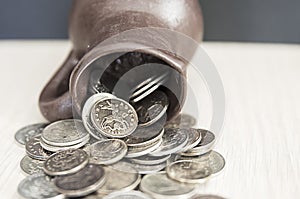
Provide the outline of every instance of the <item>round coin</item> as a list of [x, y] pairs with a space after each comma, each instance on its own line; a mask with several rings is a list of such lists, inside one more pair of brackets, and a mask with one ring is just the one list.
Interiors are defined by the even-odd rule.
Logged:
[[55, 190], [52, 182], [42, 173], [36, 173], [27, 177], [22, 181], [21, 182], [18, 187], [18, 192], [21, 196], [25, 198], [38, 199], [54, 198], [54, 197], [58, 199], [60, 198], [64, 198], [63, 195], [62, 195]]
[[208, 180], [208, 178], [212, 173], [212, 172], [211, 168], [198, 162], [190, 160], [182, 160], [172, 163], [167, 166], [166, 170], [169, 177], [180, 182], [191, 183], [202, 183]]
[[225, 160], [223, 156], [219, 153], [215, 151], [212, 151], [210, 152], [200, 156], [188, 157], [182, 156], [178, 159], [181, 160], [190, 160], [198, 162], [212, 169], [212, 175], [216, 175], [225, 168]]
[[180, 199], [185, 199], [190, 197], [194, 195], [196, 191], [195, 186], [191, 184], [186, 184], [173, 180], [169, 178], [168, 177], [165, 172], [160, 172], [158, 173], [145, 175], [140, 184], [140, 189], [144, 192], [156, 198]]
[[67, 175], [61, 176], [56, 177], [54, 181], [54, 185], [57, 191], [64, 194], [65, 196], [74, 197], [85, 196], [97, 190], [104, 184], [105, 180], [105, 173], [104, 169], [100, 165], [94, 164], [88, 164], [81, 170], [76, 173]]
[[82, 169], [88, 162], [88, 154], [84, 151], [80, 149], [68, 149], [70, 150], [61, 151], [52, 155], [45, 161], [43, 169], [46, 174], [54, 176], [59, 175], [65, 175], [74, 173]]
[[187, 131], [186, 132], [188, 136], [188, 141], [185, 147], [181, 150], [182, 152], [187, 151], [193, 148], [199, 144], [202, 138], [201, 135], [201, 131], [196, 129], [190, 128], [185, 130]]
[[[141, 177], [136, 170], [128, 165], [122, 164], [123, 168], [117, 169], [116, 170], [116, 166], [112, 167], [104, 167], [106, 179], [105, 183], [103, 185], [97, 192], [101, 194], [108, 194], [112, 192], [119, 191], [128, 191], [132, 190], [137, 187], [140, 182], [141, 178]], [[124, 168], [125, 165], [128, 168]]]
[[89, 134], [88, 133], [85, 129], [81, 120], [67, 119], [68, 120], [63, 120], [55, 122], [47, 126], [44, 130], [42, 134], [42, 139], [46, 144], [54, 146], [62, 147], [66, 146], [75, 145], [89, 138]]
[[20, 166], [22, 170], [26, 173], [31, 175], [32, 174], [40, 172], [44, 169], [43, 168], [44, 161], [36, 160], [31, 158], [27, 155], [23, 157], [20, 163]]
[[193, 148], [185, 152], [181, 153], [181, 155], [186, 156], [196, 156], [204, 154], [210, 151], [212, 148], [215, 142], [215, 135], [211, 132], [207, 130], [199, 129], [197, 130], [201, 132], [201, 140], [199, 144]]
[[89, 160], [90, 163], [101, 164], [106, 164], [104, 165], [112, 164], [119, 161], [120, 160], [127, 154], [127, 146], [124, 141], [116, 139], [109, 139], [111, 140], [106, 140], [97, 142], [93, 144], [88, 147], [88, 153], [90, 157]]
[[151, 153], [150, 154], [150, 155], [155, 156], [160, 156], [167, 155], [178, 152], [179, 151], [187, 144], [188, 138], [187, 134], [186, 134], [185, 130], [177, 128], [173, 128], [175, 129], [165, 129], [165, 132], [162, 139], [163, 139], [163, 141], [159, 148]]
[[162, 170], [167, 167], [166, 162], [165, 162], [158, 164], [148, 165], [142, 164], [138, 164], [131, 161], [130, 160], [130, 165], [135, 168], [138, 172], [140, 174], [149, 174], [156, 173]]
[[138, 123], [138, 118], [136, 113], [134, 109], [130, 104], [123, 100], [115, 97], [113, 98], [106, 98], [98, 101], [93, 107], [91, 111], [91, 120], [96, 129], [100, 132], [105, 136], [115, 138], [122, 138], [132, 134], [137, 127]]
[[166, 94], [162, 91], [156, 90], [140, 101], [137, 101], [139, 102], [132, 104], [135, 109], [137, 113], [139, 121], [139, 126], [148, 126], [156, 122], [157, 121], [165, 114], [169, 104], [168, 98]]
[[34, 159], [41, 160], [45, 160], [52, 154], [49, 152], [44, 150], [40, 144], [41, 136], [42, 135], [37, 135], [31, 138], [30, 138], [28, 142], [26, 142], [25, 149], [26, 147], [26, 152], [28, 156]]
[[27, 141], [29, 141], [30, 138], [37, 135], [41, 134], [43, 130], [48, 124], [44, 123], [37, 123], [39, 124], [34, 124], [26, 126], [17, 131], [15, 135], [15, 139], [19, 144], [24, 145], [25, 145]]
[[126, 192], [120, 191], [122, 192], [115, 192], [108, 195], [103, 198], [104, 199], [152, 199], [151, 197], [139, 191], [132, 191]]

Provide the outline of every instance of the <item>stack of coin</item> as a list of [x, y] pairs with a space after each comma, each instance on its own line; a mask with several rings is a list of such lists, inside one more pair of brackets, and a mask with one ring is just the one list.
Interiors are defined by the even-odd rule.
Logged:
[[[18, 132], [15, 137], [20, 142], [25, 144], [27, 154], [20, 163], [23, 171], [30, 175], [19, 184], [18, 192], [26, 198], [76, 197], [97, 198], [141, 198], [145, 199], [154, 198], [192, 198], [197, 191], [196, 184], [205, 182], [224, 168], [225, 160], [220, 154], [212, 150], [215, 140], [215, 136], [211, 131], [192, 128], [196, 123], [196, 119], [189, 115], [183, 114], [166, 124], [169, 103], [165, 92], [157, 90], [140, 100], [128, 102], [102, 90], [91, 96], [86, 102], [82, 111], [82, 120], [72, 119], [58, 121], [48, 125], [44, 124], [30, 126]], [[43, 182], [37, 185], [31, 183]], [[28, 133], [27, 130], [35, 133]]]

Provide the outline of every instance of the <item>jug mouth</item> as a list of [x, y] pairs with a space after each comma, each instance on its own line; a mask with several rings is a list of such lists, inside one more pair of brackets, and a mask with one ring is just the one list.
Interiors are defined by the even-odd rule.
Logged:
[[[118, 43], [106, 45], [96, 46], [89, 51], [79, 62], [74, 69], [71, 75], [70, 82], [70, 92], [72, 99], [73, 116], [80, 115], [85, 102], [93, 93], [90, 92], [91, 86], [90, 82], [93, 74], [97, 73], [102, 84], [115, 95], [129, 102], [133, 99], [141, 100], [136, 96], [132, 96], [138, 92], [134, 92], [141, 84], [150, 83], [152, 81], [151, 77], [163, 79], [158, 86], [150, 88], [154, 90], [158, 89], [164, 92], [168, 96], [169, 104], [167, 111], [167, 121], [178, 115], [184, 104], [186, 95], [186, 67], [187, 63], [172, 53], [165, 50], [157, 49], [133, 42], [134, 43], [126, 42], [118, 42]], [[132, 65], [129, 69], [125, 69], [117, 72], [112, 69], [112, 63], [121, 57], [130, 54], [130, 53], [141, 54], [139, 55], [151, 57], [151, 62], [146, 62], [141, 65]], [[152, 90], [146, 90], [150, 92]]]

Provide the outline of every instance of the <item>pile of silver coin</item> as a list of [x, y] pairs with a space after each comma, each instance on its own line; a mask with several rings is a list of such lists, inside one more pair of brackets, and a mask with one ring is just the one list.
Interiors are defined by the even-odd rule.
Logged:
[[167, 119], [168, 99], [163, 91], [157, 90], [136, 103], [129, 103], [109, 93], [98, 93], [93, 95], [85, 102], [80, 119], [71, 119], [58, 121], [50, 124], [41, 123], [27, 126], [21, 129], [15, 134], [15, 138], [18, 143], [25, 146], [27, 155], [21, 161], [20, 165], [22, 170], [29, 175], [18, 185], [18, 193], [25, 198], [41, 199], [46, 198], [72, 198], [76, 197], [92, 199], [123, 199], [177, 198], [197, 199], [212, 198], [223, 198], [215, 195], [198, 195], [198, 186], [217, 174], [225, 167], [225, 159], [217, 152], [212, 150], [215, 142], [215, 135], [207, 130], [193, 128], [197, 120], [188, 114], [181, 114], [173, 120], [166, 123]]

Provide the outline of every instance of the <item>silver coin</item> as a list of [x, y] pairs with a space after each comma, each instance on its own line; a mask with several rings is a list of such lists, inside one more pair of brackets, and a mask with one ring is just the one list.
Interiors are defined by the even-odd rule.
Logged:
[[161, 119], [154, 124], [151, 125], [146, 127], [142, 127], [138, 126], [138, 128], [130, 135], [124, 138], [125, 143], [129, 146], [136, 146], [148, 144], [155, 141], [156, 140], [161, 138], [164, 132], [164, 128], [163, 127], [165, 122], [167, 118], [167, 115], [164, 115]]
[[148, 144], [144, 146], [128, 146], [128, 151], [126, 156], [124, 157], [130, 158], [139, 157], [150, 153], [158, 149], [161, 145], [163, 141], [164, 140], [160, 139], [150, 144]]
[[128, 168], [124, 168], [116, 169], [116, 167], [104, 167], [105, 172], [106, 180], [102, 187], [96, 191], [99, 193], [102, 194], [108, 194], [117, 191], [128, 191], [132, 190], [137, 187], [141, 180], [141, 177], [136, 170], [128, 165], [123, 165], [121, 166], [125, 166]]
[[55, 122], [47, 126], [43, 131], [42, 136], [42, 140], [47, 144], [54, 146], [62, 147], [66, 146], [75, 145], [90, 137], [88, 133], [85, 129], [81, 120], [67, 119], [68, 120], [63, 120]]
[[61, 198], [65, 198], [63, 196], [55, 190], [52, 182], [42, 173], [36, 173], [34, 174], [29, 176], [22, 180], [18, 187], [18, 192], [21, 196], [25, 198], [38, 199], [54, 198], [55, 197], [57, 199]]
[[37, 123], [39, 124], [34, 124], [26, 126], [18, 130], [15, 135], [15, 139], [19, 144], [24, 145], [25, 145], [28, 140], [32, 137], [36, 135], [37, 135], [41, 134], [43, 130], [48, 124], [46, 123]]
[[26, 147], [26, 152], [28, 156], [34, 159], [41, 160], [45, 160], [52, 154], [49, 152], [44, 150], [40, 144], [41, 136], [42, 135], [37, 135], [31, 138], [30, 138], [28, 142], [26, 142], [25, 149]]
[[204, 154], [208, 152], [212, 149], [215, 142], [215, 135], [211, 132], [207, 130], [199, 129], [197, 130], [201, 132], [201, 138], [202, 136], [200, 143], [195, 147], [190, 150], [189, 150], [185, 152], [181, 153], [181, 155], [186, 156], [196, 156]]
[[163, 136], [163, 141], [159, 148], [151, 153], [150, 154], [150, 155], [155, 156], [160, 156], [167, 155], [178, 152], [179, 151], [187, 144], [188, 138], [187, 134], [186, 133], [183, 129], [176, 128], [173, 129], [165, 129], [165, 132]]
[[129, 164], [137, 170], [139, 174], [149, 174], [156, 173], [162, 170], [167, 166], [166, 162], [165, 162], [158, 164], [151, 165], [139, 164], [135, 163], [131, 161], [128, 161]]
[[153, 165], [160, 164], [167, 161], [171, 156], [172, 155], [158, 156], [153, 156], [145, 155], [143, 156], [129, 159], [134, 163], [148, 165]]
[[210, 152], [200, 156], [188, 157], [182, 156], [179, 158], [177, 159], [182, 160], [190, 160], [198, 162], [208, 167], [212, 170], [212, 175], [216, 175], [221, 172], [224, 168], [226, 163], [224, 157], [219, 153], [215, 151], [212, 151]]
[[120, 191], [122, 192], [115, 192], [108, 195], [102, 198], [105, 199], [151, 199], [153, 198], [149, 196], [144, 193], [143, 193], [139, 191], [132, 191], [126, 192]]
[[89, 146], [88, 151], [89, 157], [89, 162], [91, 163], [108, 165], [117, 162], [123, 158], [127, 153], [127, 146], [124, 141], [116, 139], [109, 139], [111, 140], [106, 140], [97, 142]]
[[93, 107], [91, 113], [91, 120], [96, 129], [105, 136], [115, 138], [122, 138], [127, 136], [133, 133], [137, 127], [138, 123], [138, 118], [136, 113], [134, 109], [130, 104], [123, 100], [115, 97], [114, 98], [104, 99], [98, 101]]
[[167, 166], [166, 170], [169, 177], [180, 182], [191, 183], [202, 183], [207, 181], [210, 176], [211, 176], [212, 172], [211, 168], [198, 162], [190, 160], [181, 160], [173, 163]]
[[165, 172], [161, 172], [157, 173], [144, 176], [140, 184], [140, 189], [144, 192], [154, 197], [155, 198], [159, 198], [164, 199], [162, 198], [175, 199], [186, 199], [194, 195], [196, 192], [195, 186], [191, 184], [186, 184], [173, 180], [169, 178], [168, 177]]
[[197, 129], [189, 128], [190, 129], [186, 129], [186, 132], [188, 136], [188, 141], [186, 145], [181, 151], [184, 152], [189, 150], [197, 146], [200, 142], [202, 138], [201, 135], [201, 131]]
[[104, 184], [105, 180], [105, 173], [104, 169], [100, 165], [94, 164], [88, 164], [82, 169], [76, 173], [62, 176], [59, 176], [54, 179], [54, 185], [57, 191], [64, 194], [66, 196], [70, 197], [74, 197], [85, 196], [97, 190]]
[[101, 94], [96, 94], [92, 96], [86, 101], [82, 110], [82, 117], [83, 123], [86, 129], [90, 134], [94, 138], [98, 140], [103, 140], [108, 139], [100, 133], [94, 126], [91, 121], [90, 114], [92, 108], [96, 102], [102, 99], [111, 97], [110, 98], [114, 97], [113, 95], [106, 93], [99, 93]]
[[31, 174], [29, 175], [40, 172], [44, 169], [43, 168], [44, 161], [36, 160], [31, 158], [27, 155], [23, 157], [20, 163], [20, 166], [23, 171], [27, 174]]
[[84, 151], [80, 149], [71, 149], [69, 150], [61, 151], [52, 155], [45, 161], [43, 169], [46, 174], [54, 176], [59, 175], [65, 175], [74, 173], [80, 170], [85, 166], [87, 165], [88, 161], [88, 154]]
[[166, 126], [166, 128], [189, 128], [195, 125], [196, 123], [196, 119], [192, 116], [191, 115], [182, 113], [183, 114], [179, 114], [176, 118], [169, 122], [168, 123]]
[[156, 90], [143, 99], [138, 102], [133, 104], [133, 106], [135, 109], [137, 113], [139, 121], [139, 126], [148, 126], [156, 122], [166, 113], [169, 103], [167, 95], [162, 91]]
[[64, 150], [73, 149], [78, 149], [86, 145], [89, 141], [89, 137], [86, 137], [83, 141], [77, 144], [68, 146], [63, 146], [61, 147], [57, 146], [53, 146], [48, 144], [43, 141], [43, 139], [40, 140], [40, 143], [43, 149], [48, 150], [46, 151], [56, 152]]
[[196, 195], [191, 198], [192, 199], [224, 199], [226, 198], [220, 197], [222, 196], [212, 195]]

